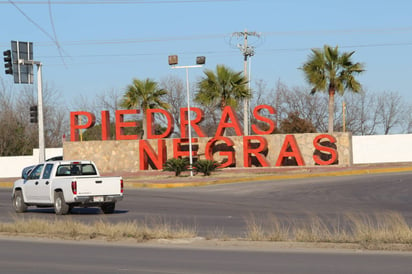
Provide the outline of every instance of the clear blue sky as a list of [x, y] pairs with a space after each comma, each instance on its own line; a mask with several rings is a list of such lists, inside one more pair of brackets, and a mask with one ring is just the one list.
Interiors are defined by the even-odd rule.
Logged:
[[[252, 80], [264, 80], [272, 88], [278, 79], [290, 86], [305, 86], [303, 73], [298, 69], [306, 59], [312, 48], [318, 48], [326, 44], [339, 46], [342, 51], [355, 51], [354, 60], [365, 64], [367, 71], [359, 79], [369, 92], [397, 91], [406, 99], [410, 101], [412, 69], [412, 0], [353, 0], [339, 1], [313, 0], [287, 0], [179, 1], [168, 0], [160, 1], [107, 1], [102, 0], [66, 1], [62, 0], [28, 1], [0, 1], [0, 50], [10, 49], [10, 40], [29, 41], [34, 42], [34, 59], [43, 63], [43, 81], [51, 85], [62, 93], [67, 101], [72, 102], [81, 94], [89, 98], [110, 89], [123, 90], [135, 78], [143, 79], [148, 77], [158, 81], [169, 75], [185, 76], [184, 70], [171, 70], [166, 60], [169, 54], [179, 54], [179, 65], [191, 65], [195, 63], [195, 56], [206, 55], [206, 68], [214, 69], [217, 64], [224, 64], [238, 71], [243, 70], [243, 59], [239, 49], [234, 46], [244, 41], [232, 38], [232, 33], [246, 30], [260, 33], [262, 38], [249, 40], [256, 48], [251, 64]], [[190, 71], [191, 80], [202, 76], [202, 69], [194, 69]], [[11, 76], [5, 75], [2, 68], [1, 77], [11, 82]]]

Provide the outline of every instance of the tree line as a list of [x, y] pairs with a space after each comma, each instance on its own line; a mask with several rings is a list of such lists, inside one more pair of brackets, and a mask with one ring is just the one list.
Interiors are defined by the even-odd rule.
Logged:
[[[278, 112], [270, 117], [277, 122], [277, 127], [273, 133], [297, 133], [346, 131], [356, 135], [412, 133], [412, 106], [399, 93], [391, 91], [374, 92], [364, 89], [355, 77], [364, 71], [364, 64], [352, 62], [354, 52], [340, 53], [337, 47], [333, 48], [325, 45], [323, 49], [313, 50], [301, 68], [308, 86], [289, 87], [279, 79], [275, 86], [270, 88], [264, 80], [253, 81], [250, 89], [246, 77], [240, 72], [223, 65], [216, 66], [215, 70], [205, 69], [203, 75], [192, 87], [191, 107], [200, 107], [204, 112], [205, 119], [200, 123], [208, 136], [213, 136], [219, 123], [222, 110], [225, 106], [235, 107], [239, 118], [243, 115], [242, 100], [250, 100], [249, 117], [255, 106], [265, 104], [273, 106]], [[180, 137], [179, 127], [180, 123], [180, 108], [187, 107], [186, 88], [183, 80], [169, 75], [158, 82], [152, 79], [135, 79], [123, 90], [106, 90], [94, 98], [81, 97], [71, 104], [64, 102], [58, 91], [46, 84], [43, 91], [44, 97], [45, 137], [46, 147], [61, 147], [65, 135], [68, 140], [69, 128], [69, 111], [83, 110], [98, 114], [102, 110], [109, 110], [112, 115], [111, 119], [114, 123], [114, 111], [118, 109], [141, 109], [141, 114], [128, 118], [138, 120], [141, 126], [127, 129], [129, 134], [139, 134], [143, 139], [147, 137], [143, 129], [146, 124], [145, 113], [148, 108], [165, 108], [174, 116], [175, 131], [171, 137], [176, 138]], [[35, 88], [29, 85], [15, 92], [13, 85], [8, 85], [0, 77], [0, 156], [6, 156], [31, 154], [33, 148], [38, 147], [38, 137], [37, 124], [31, 124], [29, 120], [29, 106], [37, 103]], [[100, 140], [99, 118], [97, 114], [96, 126], [81, 133], [83, 140]], [[162, 116], [155, 116], [155, 129], [161, 133], [165, 122]]]

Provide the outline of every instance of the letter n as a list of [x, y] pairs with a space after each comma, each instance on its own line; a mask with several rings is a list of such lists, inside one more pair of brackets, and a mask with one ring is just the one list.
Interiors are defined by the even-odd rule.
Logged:
[[166, 141], [162, 139], [158, 139], [157, 146], [157, 155], [149, 143], [148, 140], [139, 140], [139, 154], [140, 170], [148, 170], [149, 162], [149, 161], [154, 165], [156, 169], [160, 170], [163, 169], [163, 165], [166, 161], [167, 156], [166, 147]]

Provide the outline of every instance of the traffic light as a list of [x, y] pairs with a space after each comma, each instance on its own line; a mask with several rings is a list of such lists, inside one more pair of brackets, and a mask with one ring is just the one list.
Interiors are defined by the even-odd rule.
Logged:
[[12, 57], [11, 50], [7, 50], [3, 52], [5, 65], [5, 73], [8, 74], [13, 75], [12, 61]]
[[38, 109], [37, 105], [33, 106], [30, 106], [30, 123], [38, 123]]

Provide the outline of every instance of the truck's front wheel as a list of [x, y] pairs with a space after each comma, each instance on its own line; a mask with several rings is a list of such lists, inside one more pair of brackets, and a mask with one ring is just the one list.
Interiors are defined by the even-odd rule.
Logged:
[[115, 209], [115, 203], [106, 203], [102, 205], [101, 204], [101, 209], [105, 214], [109, 214], [114, 213]]
[[26, 211], [27, 209], [27, 205], [25, 204], [23, 196], [21, 191], [19, 190], [17, 190], [14, 195], [13, 200], [13, 206], [14, 210], [18, 213], [22, 213]]
[[68, 213], [70, 209], [69, 205], [65, 202], [64, 196], [62, 192], [57, 192], [55, 193], [54, 202], [54, 208], [56, 215], [64, 215]]

